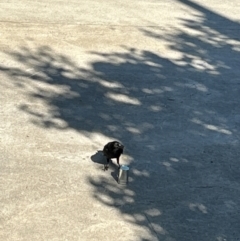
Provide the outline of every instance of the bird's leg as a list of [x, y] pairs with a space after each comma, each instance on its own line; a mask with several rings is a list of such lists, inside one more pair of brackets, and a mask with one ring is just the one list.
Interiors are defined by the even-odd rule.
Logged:
[[108, 170], [109, 166], [110, 159], [108, 157], [107, 159], [107, 163], [108, 164], [104, 165], [104, 170]]

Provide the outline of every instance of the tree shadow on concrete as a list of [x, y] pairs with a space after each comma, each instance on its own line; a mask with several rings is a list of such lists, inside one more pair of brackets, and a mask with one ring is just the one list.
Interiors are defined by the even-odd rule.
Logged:
[[[1, 65], [0, 69], [13, 79], [15, 86], [27, 93], [32, 103], [21, 104], [19, 108], [30, 116], [31, 122], [43, 128], [73, 129], [91, 138], [92, 133], [100, 133], [107, 137], [121, 140], [127, 147], [127, 153], [131, 159], [130, 183], [126, 188], [121, 187], [107, 175], [103, 177], [89, 177], [89, 183], [95, 188], [94, 198], [105, 205], [118, 209], [125, 221], [144, 229], [143, 233], [139, 232], [135, 240], [200, 240], [237, 240], [240, 235], [239, 228], [239, 179], [238, 158], [240, 154], [239, 141], [239, 131], [240, 117], [238, 113], [239, 86], [239, 49], [240, 41], [235, 32], [240, 25], [189, 1], [180, 1], [199, 11], [199, 15], [196, 21], [182, 19], [184, 29], [171, 35], [160, 35], [157, 28], [140, 29], [144, 35], [159, 40], [168, 40], [169, 48], [181, 53], [181, 57], [174, 61], [150, 51], [124, 47], [122, 52], [104, 53], [90, 53], [103, 60], [91, 62], [91, 68], [80, 67], [69, 58], [63, 55], [55, 53], [51, 48], [44, 46], [36, 50], [25, 48], [8, 54], [26, 67], [24, 68], [8, 68]], [[229, 28], [218, 28], [220, 23]]]
[[[94, 69], [101, 74], [103, 79], [113, 79], [118, 81], [128, 89], [132, 96], [141, 101], [140, 108], [133, 108], [137, 111], [131, 118], [133, 123], [138, 123], [139, 118], [153, 128], [145, 134], [141, 133], [143, 150], [136, 148], [132, 149], [133, 158], [137, 160], [131, 173], [132, 179], [128, 188], [122, 190], [103, 178], [96, 180], [90, 179], [90, 183], [96, 187], [95, 198], [109, 206], [118, 207], [125, 219], [132, 223], [149, 228], [149, 232], [159, 240], [238, 240], [239, 234], [238, 227], [240, 220], [237, 214], [239, 210], [239, 171], [238, 167], [239, 145], [239, 129], [240, 117], [238, 113], [239, 103], [240, 72], [238, 67], [240, 63], [240, 42], [239, 33], [240, 25], [190, 1], [179, 1], [200, 12], [198, 16], [193, 16], [193, 20], [182, 19], [183, 28], [171, 35], [160, 35], [157, 27], [140, 29], [145, 36], [168, 42], [169, 49], [182, 54], [179, 59], [171, 60], [149, 51], [144, 51], [132, 48], [123, 53], [99, 54], [104, 57], [107, 61], [93, 63]], [[153, 240], [153, 237], [142, 237], [141, 240]], [[104, 186], [107, 191], [104, 195], [100, 189]], [[124, 78], [119, 74], [119, 70], [124, 73]], [[136, 119], [137, 112], [141, 113]]]

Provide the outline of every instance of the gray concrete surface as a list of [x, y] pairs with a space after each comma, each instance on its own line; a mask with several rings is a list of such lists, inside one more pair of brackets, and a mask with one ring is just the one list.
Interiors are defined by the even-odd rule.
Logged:
[[[227, 1], [205, 0], [199, 1], [182, 0], [84, 1], [55, 1], [8, 0], [0, 2], [0, 218], [0, 240], [47, 240], [162, 241], [240, 241], [240, 235], [240, 126], [240, 108], [239, 104], [240, 78], [240, 5], [238, 0]], [[107, 173], [102, 170], [103, 158], [98, 152], [108, 140], [120, 140], [127, 148], [120, 162], [130, 165], [130, 178], [128, 187], [119, 186], [116, 181], [117, 172], [115, 159]]]

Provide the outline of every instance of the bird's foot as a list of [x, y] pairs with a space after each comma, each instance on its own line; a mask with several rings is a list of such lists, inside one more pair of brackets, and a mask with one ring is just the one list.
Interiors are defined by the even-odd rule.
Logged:
[[108, 170], [109, 166], [108, 164], [106, 165], [104, 165], [103, 169], [104, 171]]

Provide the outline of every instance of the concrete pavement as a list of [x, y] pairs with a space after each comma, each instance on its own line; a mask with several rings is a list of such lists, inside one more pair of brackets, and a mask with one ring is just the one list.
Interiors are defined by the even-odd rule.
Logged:
[[[229, 2], [176, 0], [168, 1], [48, 1], [12, 1], [0, 2], [0, 218], [0, 240], [117, 240], [141, 241], [152, 240], [181, 241], [236, 241], [240, 239], [239, 197], [240, 193], [239, 149], [240, 133], [239, 93], [240, 89], [240, 5], [237, 0]], [[127, 148], [120, 162], [131, 166], [129, 185], [125, 187], [117, 185], [117, 171], [115, 159], [107, 173], [102, 170], [104, 159], [98, 152], [109, 140], [120, 140]]]

